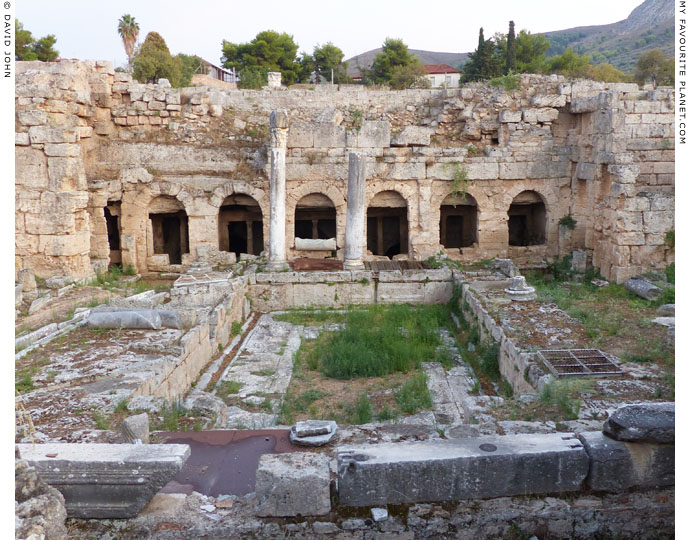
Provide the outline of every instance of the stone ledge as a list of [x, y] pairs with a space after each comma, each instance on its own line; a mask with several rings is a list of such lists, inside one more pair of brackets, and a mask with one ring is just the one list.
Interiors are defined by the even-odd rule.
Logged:
[[21, 457], [35, 467], [44, 481], [57, 489], [63, 494], [68, 517], [89, 518], [124, 518], [136, 516], [159, 490], [178, 473], [190, 455], [190, 446], [175, 444], [145, 445], [119, 444], [70, 444], [50, 443], [37, 445], [25, 444], [17, 445]]
[[347, 506], [364, 506], [419, 502], [426, 502], [536, 494], [571, 492], [579, 490], [587, 475], [590, 461], [581, 443], [571, 434], [561, 434], [521, 435], [495, 437], [481, 437], [470, 440], [439, 440], [420, 442], [341, 447], [338, 453], [338, 483], [340, 504]]

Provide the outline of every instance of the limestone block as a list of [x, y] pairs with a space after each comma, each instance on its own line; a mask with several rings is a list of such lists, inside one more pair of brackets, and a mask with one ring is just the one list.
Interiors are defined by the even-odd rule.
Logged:
[[312, 124], [313, 140], [313, 146], [323, 148], [341, 148], [345, 147], [346, 138], [345, 133], [345, 127], [332, 124]]
[[138, 440], [145, 444], [149, 443], [149, 419], [148, 414], [145, 412], [140, 414], [130, 416], [124, 419], [121, 425], [120, 430], [122, 437], [124, 443], [131, 443]]
[[181, 101], [180, 92], [175, 90], [168, 90], [170, 91], [166, 91], [166, 96], [165, 100], [168, 105], [180, 105]]
[[335, 286], [325, 283], [316, 283], [312, 284], [295, 284], [293, 287], [293, 299], [294, 307], [312, 307], [329, 305], [333, 305], [336, 301], [337, 290]]
[[20, 124], [27, 126], [37, 126], [47, 124], [47, 115], [45, 111], [39, 110], [21, 110], [17, 112], [17, 119]]
[[27, 133], [15, 133], [15, 145], [18, 146], [28, 146], [30, 143], [29, 134]]
[[528, 164], [525, 162], [516, 162], [514, 163], [501, 163], [498, 165], [499, 171], [499, 179], [523, 179], [527, 177], [528, 168]]
[[432, 282], [424, 284], [424, 304], [445, 304], [449, 302], [452, 296], [453, 288], [452, 283], [448, 282]]
[[38, 251], [50, 256], [72, 256], [82, 254], [88, 254], [90, 250], [90, 234], [87, 230], [82, 232], [77, 232], [66, 235], [43, 235], [39, 236], [39, 242]]
[[587, 180], [592, 180], [596, 177], [597, 167], [595, 164], [591, 163], [580, 162], [577, 165], [575, 174], [578, 179]]
[[48, 167], [48, 176], [52, 189], [56, 191], [66, 191], [86, 189], [86, 178], [82, 160], [77, 158], [69, 157], [51, 157], [47, 159]]
[[497, 163], [469, 163], [462, 166], [466, 168], [470, 180], [493, 179], [498, 178], [499, 172]]
[[302, 452], [298, 453], [265, 454], [261, 457], [256, 474], [257, 516], [303, 516], [324, 515], [330, 512], [330, 469], [328, 456], [324, 454]]
[[380, 282], [377, 291], [377, 302], [382, 303], [400, 303], [423, 304], [425, 300], [424, 283], [410, 283]]
[[372, 121], [367, 120], [363, 121], [357, 137], [357, 145], [361, 148], [367, 148], [390, 147], [390, 122], [386, 121]]
[[619, 492], [634, 488], [655, 488], [675, 485], [674, 444], [658, 444], [625, 442], [612, 439], [601, 432], [583, 432], [579, 436], [590, 458], [590, 471], [586, 481], [589, 488], [595, 491]]
[[77, 133], [74, 128], [37, 126], [29, 127], [29, 136], [32, 144], [55, 143], [73, 143], [77, 142]]
[[352, 304], [358, 305], [363, 304], [373, 304], [375, 300], [375, 285], [373, 281], [359, 283], [355, 281], [351, 283], [339, 283], [335, 285], [337, 299], [334, 305], [341, 306], [346, 306]]
[[410, 125], [404, 127], [402, 131], [393, 136], [389, 145], [397, 147], [420, 146], [429, 146], [431, 136], [434, 132], [433, 129], [417, 126]]
[[337, 248], [335, 238], [327, 239], [305, 239], [297, 237], [295, 239], [295, 249], [300, 250], [327, 251], [335, 251]]
[[528, 178], [533, 178], [537, 179], [544, 178], [560, 178], [570, 176], [569, 166], [571, 162], [567, 161], [558, 162], [550, 161], [546, 161], [542, 162], [533, 162], [529, 164]]
[[54, 157], [75, 157], [81, 155], [81, 149], [80, 145], [76, 144], [56, 144], [46, 143], [44, 146], [44, 151], [47, 156]]
[[502, 497], [529, 494], [571, 492], [579, 490], [588, 472], [589, 459], [581, 443], [574, 436], [558, 433], [534, 435], [512, 435], [463, 439], [350, 446], [340, 447], [338, 454], [338, 491], [340, 503], [346, 506], [365, 506], [465, 499]]
[[505, 109], [499, 112], [499, 122], [502, 123], [516, 122], [520, 122], [522, 118], [522, 111], [513, 111]]
[[551, 108], [542, 108], [537, 110], [537, 122], [552, 122], [557, 120], [559, 113], [557, 109]]
[[312, 124], [304, 122], [294, 121], [290, 127], [288, 134], [287, 147], [290, 148], [310, 148], [314, 146], [314, 135], [312, 127]]
[[75, 218], [74, 214], [57, 214], [45, 212], [38, 214], [26, 214], [25, 219], [26, 232], [30, 234], [39, 234], [43, 235], [56, 234], [67, 234], [75, 231]]
[[377, 174], [381, 170], [389, 170], [385, 177], [394, 180], [422, 179], [426, 177], [426, 165], [422, 162], [397, 162], [392, 164], [392, 167], [387, 166], [387, 164], [377, 164], [376, 169]]
[[49, 183], [48, 174], [48, 168], [46, 156], [41, 150], [27, 147], [15, 148], [15, 184], [18, 186], [23, 186], [28, 189], [43, 189], [47, 188]]
[[523, 108], [522, 111], [522, 121], [529, 123], [537, 123], [537, 114], [540, 109], [534, 108]]
[[675, 443], [675, 405], [672, 401], [665, 403], [651, 403], [623, 406], [616, 410], [605, 422], [603, 430], [606, 435], [619, 441], [634, 442], [642, 442], [660, 444]]
[[564, 107], [566, 104], [566, 95], [536, 95], [531, 98], [531, 105], [535, 107]]
[[326, 107], [316, 113], [313, 117], [313, 121], [317, 123], [322, 123], [340, 125], [343, 120], [343, 116], [341, 112], [337, 109], [333, 107]]
[[154, 445], [49, 443], [45, 444], [18, 444], [20, 456], [36, 468], [43, 480], [60, 491], [64, 497], [68, 516], [80, 518], [127, 518], [136, 516], [159, 490], [178, 473], [190, 455], [189, 445], [169, 444]]

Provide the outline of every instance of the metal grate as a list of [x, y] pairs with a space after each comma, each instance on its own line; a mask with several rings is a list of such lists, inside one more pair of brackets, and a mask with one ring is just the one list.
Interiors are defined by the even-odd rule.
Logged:
[[557, 377], [600, 377], [619, 376], [623, 373], [616, 363], [600, 350], [596, 349], [573, 349], [569, 350], [544, 350], [538, 351], [538, 355], [551, 372]]

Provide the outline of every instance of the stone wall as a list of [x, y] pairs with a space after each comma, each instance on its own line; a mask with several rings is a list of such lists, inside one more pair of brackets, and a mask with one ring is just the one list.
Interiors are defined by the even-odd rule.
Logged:
[[[52, 63], [18, 62], [16, 102], [17, 269], [29, 269], [44, 277], [59, 274], [85, 276], [111, 262], [103, 207], [119, 202], [120, 261], [141, 270], [181, 270], [194, 261], [227, 262], [232, 258], [219, 243], [218, 214], [230, 195], [250, 196], [262, 212], [264, 245], [268, 247], [269, 112], [279, 107], [288, 110], [290, 119], [286, 161], [286, 241], [288, 258], [315, 254], [295, 249], [295, 209], [302, 198], [315, 193], [325, 195], [335, 208], [337, 256], [343, 258], [349, 151], [356, 150], [367, 156], [367, 206], [382, 192], [396, 192], [404, 202], [408, 229], [401, 234], [401, 257], [423, 259], [442, 251], [461, 261], [508, 255], [520, 262], [532, 262], [586, 248], [590, 260], [605, 277], [619, 281], [644, 270], [666, 266], [674, 256], [663, 243], [665, 233], [673, 227], [674, 167], [672, 90], [641, 91], [635, 84], [564, 81], [563, 77], [523, 75], [521, 89], [512, 92], [474, 84], [459, 89], [391, 91], [371, 90], [356, 86], [318, 86], [312, 89], [243, 91], [202, 87], [181, 89], [133, 83], [128, 74], [115, 73], [108, 62], [69, 62]], [[188, 220], [188, 249], [177, 266], [154, 252], [149, 203], [164, 195], [179, 200]], [[545, 222], [539, 245], [509, 245], [509, 214], [512, 202], [526, 190], [545, 207]], [[441, 205], [465, 204], [476, 210], [476, 230], [469, 246], [444, 248], [440, 241]], [[573, 232], [558, 226], [559, 220], [569, 214], [578, 221]]]

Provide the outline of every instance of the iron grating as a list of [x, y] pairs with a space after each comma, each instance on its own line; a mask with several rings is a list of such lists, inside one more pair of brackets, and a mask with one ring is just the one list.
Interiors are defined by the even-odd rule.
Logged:
[[554, 375], [559, 378], [566, 377], [602, 377], [621, 376], [623, 373], [616, 363], [605, 353], [597, 349], [571, 349], [569, 350], [544, 350], [538, 351], [539, 357]]

